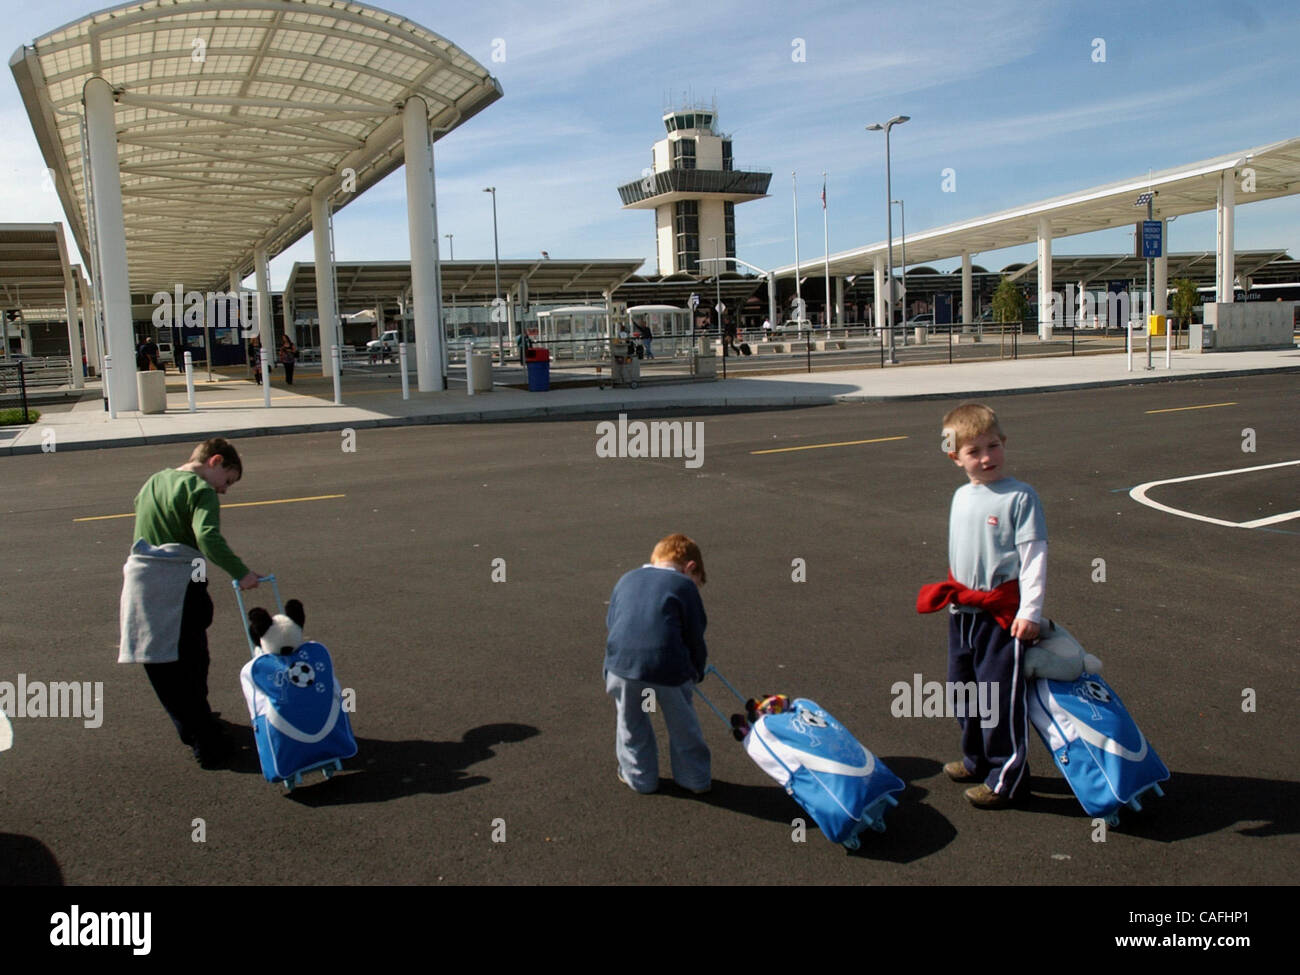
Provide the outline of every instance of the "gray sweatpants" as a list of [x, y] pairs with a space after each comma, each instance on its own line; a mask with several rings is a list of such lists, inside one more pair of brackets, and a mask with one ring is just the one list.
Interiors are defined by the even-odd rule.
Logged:
[[711, 784], [710, 751], [703, 738], [692, 700], [694, 684], [690, 682], [677, 686], [662, 685], [624, 678], [606, 673], [606, 690], [616, 703], [616, 756], [624, 778], [639, 793], [655, 792], [659, 782], [657, 741], [650, 715], [655, 711], [662, 713], [669, 734], [672, 775], [678, 785], [691, 790], [708, 789]]

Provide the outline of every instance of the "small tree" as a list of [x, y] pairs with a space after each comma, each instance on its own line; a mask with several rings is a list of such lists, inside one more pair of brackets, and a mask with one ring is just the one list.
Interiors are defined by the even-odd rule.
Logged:
[[1173, 301], [1173, 308], [1179, 327], [1186, 327], [1190, 325], [1197, 305], [1201, 303], [1195, 282], [1187, 277], [1175, 280], [1174, 285], [1176, 290]]
[[996, 290], [992, 302], [995, 320], [1001, 323], [1016, 322], [1023, 322], [1028, 315], [1029, 305], [1022, 291], [1008, 277], [1003, 277]]

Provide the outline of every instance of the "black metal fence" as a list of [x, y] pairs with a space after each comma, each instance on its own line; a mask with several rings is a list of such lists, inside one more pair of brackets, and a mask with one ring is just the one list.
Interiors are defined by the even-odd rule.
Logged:
[[19, 395], [22, 412], [22, 423], [32, 423], [27, 396], [27, 378], [25, 370], [25, 364], [21, 359], [16, 362], [0, 362], [0, 396], [8, 396], [15, 392]]

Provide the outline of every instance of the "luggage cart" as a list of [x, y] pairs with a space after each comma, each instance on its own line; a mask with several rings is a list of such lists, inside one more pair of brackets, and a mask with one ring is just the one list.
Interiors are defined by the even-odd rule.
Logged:
[[610, 340], [611, 360], [611, 368], [609, 386], [624, 386], [637, 389], [640, 379], [640, 361], [635, 357], [634, 344], [631, 339], [618, 338]]

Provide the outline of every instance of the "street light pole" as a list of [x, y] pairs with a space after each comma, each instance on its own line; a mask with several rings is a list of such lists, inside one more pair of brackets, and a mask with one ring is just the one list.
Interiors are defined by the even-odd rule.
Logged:
[[494, 262], [495, 296], [493, 307], [492, 316], [497, 341], [499, 362], [504, 364], [504, 355], [500, 337], [500, 323], [499, 319], [501, 304], [499, 262], [499, 245], [497, 221], [496, 192], [496, 186], [484, 188], [483, 192], [489, 192], [492, 196], [494, 240]]
[[891, 204], [897, 204], [900, 208], [901, 273], [900, 271], [903, 308], [902, 306], [903, 330], [903, 346], [907, 347], [906, 286], [906, 245], [904, 200], [891, 200]]
[[891, 184], [890, 131], [894, 125], [904, 123], [909, 120], [910, 116], [895, 116], [884, 124], [876, 123], [866, 126], [867, 131], [881, 131], [885, 133], [886, 150], [887, 246], [887, 323], [890, 354], [889, 358], [891, 363], [897, 363], [893, 340], [893, 305], [892, 224], [892, 188]]

